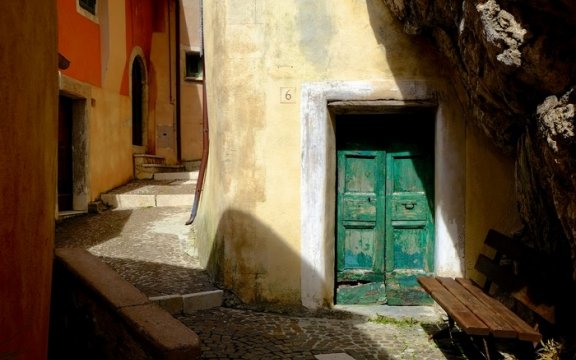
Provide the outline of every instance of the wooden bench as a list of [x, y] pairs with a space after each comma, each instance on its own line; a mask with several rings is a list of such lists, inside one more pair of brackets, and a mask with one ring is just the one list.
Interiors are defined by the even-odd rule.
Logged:
[[[449, 318], [449, 332], [455, 322], [462, 331], [471, 336], [482, 338], [485, 354], [489, 360], [491, 343], [494, 338], [505, 338], [536, 343], [540, 342], [542, 336], [538, 330], [532, 327], [507, 307], [493, 297], [488, 294], [493, 283], [531, 310], [550, 323], [555, 323], [554, 308], [550, 306], [536, 304], [530, 300], [527, 289], [528, 279], [517, 271], [520, 266], [540, 272], [546, 267], [541, 267], [543, 257], [533, 250], [518, 242], [494, 230], [490, 230], [485, 241], [485, 245], [496, 250], [496, 254], [493, 259], [483, 255], [479, 256], [475, 268], [486, 276], [486, 285], [482, 288], [469, 279], [460, 278], [432, 277], [428, 276], [418, 278], [419, 283], [446, 312]], [[508, 265], [503, 265], [503, 259], [508, 261]]]

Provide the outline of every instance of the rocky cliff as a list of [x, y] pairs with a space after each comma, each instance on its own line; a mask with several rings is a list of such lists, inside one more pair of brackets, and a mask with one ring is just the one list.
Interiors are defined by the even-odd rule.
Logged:
[[459, 95], [471, 112], [470, 117], [504, 151], [516, 154], [516, 180], [520, 211], [526, 225], [528, 241], [540, 249], [556, 256], [571, 256], [572, 275], [576, 280], [576, 137], [575, 133], [576, 75], [576, 2], [569, 0], [537, 0], [531, 1], [509, 0], [485, 0], [463, 1], [441, 0], [382, 0], [399, 20], [407, 33], [427, 37], [446, 58], [463, 87]]

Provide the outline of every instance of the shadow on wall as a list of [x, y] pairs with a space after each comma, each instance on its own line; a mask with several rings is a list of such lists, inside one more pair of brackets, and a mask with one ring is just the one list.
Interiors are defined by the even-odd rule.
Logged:
[[444, 66], [445, 62], [443, 56], [434, 48], [429, 43], [424, 37], [417, 36], [404, 33], [399, 22], [393, 16], [387, 6], [381, 1], [367, 1], [366, 3], [371, 27], [373, 31], [376, 41], [385, 48], [388, 66], [389, 66], [393, 76], [398, 80], [405, 79], [425, 78], [430, 79], [440, 80], [449, 76], [449, 67]]
[[435, 143], [436, 151], [435, 180], [436, 198], [435, 202], [436, 250], [436, 264], [435, 271], [446, 276], [462, 276], [465, 271], [464, 255], [465, 251], [464, 243], [465, 223], [465, 165], [466, 161], [465, 146], [466, 125], [463, 107], [456, 94], [459, 84], [451, 80], [450, 67], [444, 66], [447, 60], [430, 45], [424, 37], [411, 36], [404, 33], [399, 22], [394, 18], [385, 4], [378, 1], [368, 1], [367, 6], [371, 27], [378, 43], [386, 49], [387, 62], [392, 74], [398, 85], [400, 93], [409, 100], [414, 90], [409, 79], [425, 79], [428, 93], [432, 94], [438, 102], [436, 118]]
[[217, 283], [230, 290], [245, 303], [256, 304], [264, 309], [280, 309], [300, 303], [300, 274], [302, 263], [300, 256], [287, 246], [285, 241], [276, 232], [253, 216], [240, 210], [227, 210], [221, 217], [207, 265], [207, 269]]

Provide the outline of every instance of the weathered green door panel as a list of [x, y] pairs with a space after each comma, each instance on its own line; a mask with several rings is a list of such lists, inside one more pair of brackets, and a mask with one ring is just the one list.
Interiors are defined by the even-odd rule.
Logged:
[[336, 302], [340, 304], [363, 304], [384, 303], [386, 302], [385, 287], [382, 276], [379, 282], [374, 282], [350, 286], [346, 285], [342, 285], [337, 288], [336, 295]]
[[430, 210], [428, 205], [428, 201], [424, 193], [393, 193], [390, 198], [391, 206], [391, 221], [427, 221]]
[[[367, 298], [367, 292], [379, 292], [384, 286], [371, 287], [372, 282], [376, 281], [383, 285], [384, 277], [384, 260], [382, 255], [384, 251], [384, 195], [383, 186], [384, 182], [385, 156], [384, 151], [372, 151], [338, 150], [337, 155], [338, 159], [337, 228], [337, 281], [339, 285], [337, 291], [337, 303], [357, 303]], [[369, 296], [372, 300], [381, 298], [383, 295]]]
[[421, 272], [405, 272], [401, 270], [396, 270], [398, 271], [387, 272], [386, 277], [386, 287], [387, 305], [430, 305], [434, 302], [427, 293], [419, 286], [413, 285], [417, 283], [417, 277], [426, 275], [429, 273]]
[[424, 271], [428, 266], [425, 256], [422, 256], [425, 251], [427, 238], [428, 238], [426, 231], [426, 223], [422, 222], [419, 222], [410, 226], [399, 226], [392, 223], [393, 239], [393, 252], [392, 256], [394, 260], [394, 269], [396, 270], [403, 269], [401, 270]]
[[432, 148], [425, 148], [425, 144], [409, 144], [395, 143], [387, 156], [386, 201], [386, 210], [390, 215], [386, 225], [386, 283], [388, 304], [407, 305], [429, 304], [431, 300], [421, 289], [416, 280], [417, 276], [430, 275], [433, 271], [434, 229], [432, 203], [433, 205], [433, 190], [432, 177], [433, 171]]
[[374, 262], [375, 232], [374, 225], [370, 228], [345, 228], [344, 243], [345, 252], [344, 257], [344, 265], [345, 269], [358, 269], [371, 270]]
[[358, 194], [348, 193], [343, 197], [342, 202], [343, 209], [342, 218], [349, 222], [352, 221], [366, 221], [374, 223], [376, 221], [377, 203], [376, 194], [367, 192]]

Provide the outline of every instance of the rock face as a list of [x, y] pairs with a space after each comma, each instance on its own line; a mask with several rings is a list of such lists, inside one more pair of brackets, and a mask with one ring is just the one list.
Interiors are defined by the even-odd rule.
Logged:
[[446, 56], [463, 88], [460, 92], [461, 101], [471, 109], [471, 117], [501, 149], [516, 154], [516, 180], [520, 211], [526, 225], [526, 239], [539, 249], [557, 256], [563, 256], [572, 266], [572, 277], [576, 279], [576, 159], [575, 114], [576, 94], [576, 2], [569, 0], [536, 0], [532, 1], [496, 0], [455, 1], [447, 0], [383, 0], [400, 21], [407, 33], [425, 36]]

